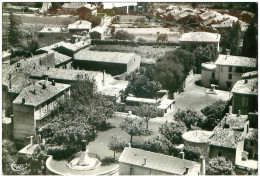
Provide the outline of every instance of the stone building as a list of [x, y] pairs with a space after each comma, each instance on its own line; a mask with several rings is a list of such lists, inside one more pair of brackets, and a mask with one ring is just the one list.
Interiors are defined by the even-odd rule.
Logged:
[[218, 51], [219, 51], [219, 44], [221, 35], [216, 33], [202, 32], [190, 32], [188, 33], [184, 33], [179, 40], [180, 43], [182, 47], [197, 48], [195, 47], [202, 45], [200, 46], [205, 46], [211, 44], [212, 44], [216, 46]]
[[115, 75], [120, 75], [120, 74], [133, 72], [134, 70], [139, 68], [140, 66], [141, 57], [140, 56], [133, 53], [110, 52], [92, 51], [90, 51], [86, 49], [80, 51], [74, 55], [74, 60], [73, 67], [76, 68], [87, 70], [96, 71], [103, 71], [105, 70], [108, 74]]
[[231, 91], [233, 95], [232, 103], [233, 113], [238, 113], [239, 109], [243, 115], [249, 114], [247, 113], [252, 112], [258, 111], [258, 79], [256, 78], [252, 78], [254, 79], [250, 79], [240, 80], [236, 82], [232, 90]]
[[241, 80], [242, 78], [243, 73], [252, 71], [256, 69], [256, 59], [254, 58], [243, 57], [239, 56], [223, 55], [220, 54], [218, 58], [215, 62], [209, 63], [203, 63], [202, 66], [202, 86], [208, 87], [212, 84], [214, 84], [218, 85], [220, 89], [225, 90], [230, 90], [238, 80]]
[[[175, 157], [165, 155], [157, 153], [146, 151], [139, 149], [129, 147], [125, 147], [125, 148], [119, 159], [119, 175], [196, 175], [205, 175], [205, 165], [200, 163], [196, 162]], [[203, 160], [202, 163], [206, 163]]]
[[24, 139], [29, 136], [35, 136], [37, 130], [43, 126], [46, 119], [50, 114], [51, 111], [56, 107], [59, 100], [63, 100], [70, 96], [70, 85], [57, 83], [43, 80], [41, 80], [32, 85], [25, 88], [22, 91], [18, 96], [13, 102], [13, 117], [14, 125], [13, 134], [14, 138], [19, 139]]

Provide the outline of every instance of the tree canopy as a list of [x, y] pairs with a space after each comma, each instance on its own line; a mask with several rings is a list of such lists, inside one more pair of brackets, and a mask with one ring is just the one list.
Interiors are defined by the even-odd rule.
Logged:
[[16, 156], [17, 152], [17, 150], [16, 150], [13, 142], [9, 140], [3, 139], [2, 142], [2, 170], [4, 175], [13, 175], [14, 173], [11, 168], [11, 164], [16, 162], [17, 158]]
[[234, 174], [234, 171], [233, 166], [231, 161], [227, 161], [224, 157], [216, 157], [218, 158], [213, 158], [209, 160], [207, 165], [206, 166], [206, 174], [209, 175], [230, 175]]
[[148, 125], [149, 121], [151, 118], [155, 118], [157, 115], [157, 108], [155, 106], [149, 105], [143, 104], [145, 105], [141, 105], [138, 109], [137, 111], [137, 115], [141, 117], [145, 120], [146, 124], [146, 129], [148, 129]]
[[124, 30], [119, 30], [115, 33], [114, 37], [115, 39], [122, 40], [132, 40], [136, 37], [132, 34], [131, 34]]
[[123, 148], [126, 147], [126, 142], [121, 138], [123, 137], [118, 137], [115, 135], [114, 135], [110, 137], [109, 140], [108, 148], [113, 151], [114, 151], [114, 159], [115, 157], [115, 153], [117, 152], [121, 152], [125, 149]]
[[135, 118], [126, 117], [120, 124], [120, 128], [124, 131], [129, 134], [131, 138], [130, 137], [130, 142], [132, 145], [133, 136], [146, 136], [151, 135], [152, 131], [148, 129], [145, 128], [145, 125], [143, 121], [136, 118], [134, 119]]

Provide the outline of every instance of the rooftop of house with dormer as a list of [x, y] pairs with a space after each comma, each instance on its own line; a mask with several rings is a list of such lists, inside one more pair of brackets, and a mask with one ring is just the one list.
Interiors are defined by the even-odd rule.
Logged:
[[220, 54], [218, 58], [215, 63], [217, 65], [233, 66], [238, 67], [246, 67], [255, 68], [257, 63], [256, 58], [251, 58], [247, 57], [237, 56], [226, 55]]
[[231, 91], [233, 93], [247, 95], [258, 95], [258, 78], [254, 78], [250, 79], [240, 80], [236, 82]]
[[[184, 175], [187, 167], [188, 169], [189, 167], [189, 173], [192, 174], [198, 174], [199, 171], [200, 173], [200, 163], [188, 160], [162, 154], [152, 152], [134, 148], [129, 147], [125, 147], [125, 148], [119, 159], [119, 162], [122, 163], [130, 164], [136, 166], [147, 168], [160, 171], [166, 172], [171, 174], [180, 175]], [[144, 158], [146, 159], [145, 164], [144, 162]]]
[[50, 99], [56, 96], [62, 92], [70, 88], [70, 85], [67, 84], [55, 83], [49, 81], [41, 80], [34, 84], [27, 87], [23, 89], [16, 99], [13, 102], [13, 104], [30, 106], [35, 107], [36, 107], [44, 103]]

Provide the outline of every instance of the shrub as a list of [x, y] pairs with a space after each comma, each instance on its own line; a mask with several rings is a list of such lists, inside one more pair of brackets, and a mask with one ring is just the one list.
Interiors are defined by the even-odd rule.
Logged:
[[101, 166], [107, 166], [117, 163], [117, 160], [115, 158], [111, 157], [106, 157], [102, 159], [101, 162]]
[[47, 153], [49, 154], [47, 155], [52, 155], [54, 160], [60, 161], [61, 160], [65, 160], [69, 158], [76, 153], [77, 153], [77, 148], [76, 148], [72, 146], [66, 147], [68, 148], [61, 146], [55, 146], [57, 147], [52, 147], [48, 148]]
[[200, 158], [202, 154], [201, 151], [201, 149], [197, 147], [185, 146], [187, 147], [184, 147], [183, 151], [185, 154], [185, 159], [198, 162], [200, 161]]
[[123, 30], [120, 30], [116, 32], [115, 35], [115, 39], [122, 40], [132, 40], [136, 37], [132, 34], [129, 34], [127, 31]]
[[146, 40], [145, 39], [140, 37], [140, 38], [137, 39], [138, 42], [146, 42]]

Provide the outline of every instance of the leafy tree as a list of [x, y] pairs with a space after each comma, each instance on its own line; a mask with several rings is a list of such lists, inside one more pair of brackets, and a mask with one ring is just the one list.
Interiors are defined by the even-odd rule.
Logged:
[[148, 125], [149, 121], [151, 118], [155, 118], [157, 115], [157, 109], [156, 107], [151, 105], [145, 105], [147, 104], [143, 105], [142, 105], [138, 108], [137, 115], [141, 117], [145, 120], [146, 124], [146, 129], [148, 129]]
[[231, 51], [230, 54], [233, 55], [240, 55], [238, 48], [239, 48], [239, 45], [242, 39], [242, 34], [241, 27], [239, 21], [235, 22], [234, 21], [232, 29], [230, 31], [230, 37], [232, 37], [231, 40], [230, 47]]
[[8, 41], [11, 46], [15, 46], [19, 44], [20, 41], [18, 40], [21, 38], [21, 34], [19, 33], [18, 24], [15, 18], [14, 17], [13, 13], [11, 11], [10, 16], [10, 25], [8, 33]]
[[168, 123], [167, 120], [164, 124], [163, 123], [159, 129], [159, 133], [172, 144], [181, 144], [183, 143], [183, 139], [182, 136], [187, 130], [187, 129], [182, 123], [178, 123], [174, 122]]
[[39, 47], [39, 44], [37, 40], [35, 39], [33, 39], [29, 41], [28, 44], [27, 50], [32, 53], [34, 54]]
[[82, 12], [83, 13], [79, 12], [81, 13], [77, 13], [79, 14], [79, 18], [82, 20], [86, 20], [92, 23], [92, 28], [99, 26], [101, 24], [102, 18], [99, 16], [97, 16], [89, 14], [86, 15], [86, 14]]
[[3, 139], [2, 142], [2, 170], [4, 175], [11, 175], [16, 174], [12, 171], [11, 166], [11, 164], [16, 162], [17, 158], [16, 156], [17, 152], [17, 150], [16, 150], [13, 142], [9, 140]]
[[131, 34], [124, 30], [118, 30], [115, 34], [115, 39], [122, 40], [132, 40], [136, 37], [132, 34]]
[[243, 56], [256, 58], [257, 57], [258, 49], [257, 37], [258, 31], [254, 20], [253, 19], [250, 23], [250, 24], [244, 34], [243, 41], [242, 54]]
[[200, 148], [198, 147], [186, 146], [183, 148], [183, 152], [185, 153], [185, 159], [198, 162], [202, 159], [201, 158], [202, 153]]
[[204, 129], [209, 130], [213, 130], [219, 123], [225, 115], [225, 114], [227, 111], [227, 102], [225, 102], [220, 100], [202, 109], [201, 111], [205, 117], [205, 118], [202, 123], [201, 127]]
[[141, 74], [134, 72], [132, 73], [131, 73], [129, 78], [128, 79], [129, 83], [125, 91], [127, 95], [131, 93], [137, 97], [148, 98], [154, 98], [156, 95], [157, 91], [161, 90], [162, 88], [161, 84], [157, 81], [151, 80], [150, 81], [148, 77], [146, 77], [146, 74]]
[[196, 62], [197, 72], [200, 72], [201, 70], [201, 64], [207, 62], [214, 61], [218, 58], [219, 54], [217, 49], [215, 45], [210, 44], [203, 48], [202, 46], [197, 47], [194, 51], [194, 53], [196, 57]]
[[175, 121], [184, 123], [186, 127], [190, 130], [192, 125], [197, 126], [201, 126], [201, 125], [203, 118], [202, 114], [194, 109], [190, 108], [188, 108], [184, 110], [178, 109], [178, 110], [174, 115], [174, 119]]
[[166, 34], [159, 34], [157, 38], [157, 42], [161, 42], [159, 41], [163, 42], [167, 42], [168, 40], [168, 35]]
[[127, 146], [126, 145], [125, 141], [123, 141], [122, 137], [118, 137], [115, 135], [114, 135], [110, 137], [108, 146], [110, 150], [114, 151], [114, 160], [115, 158], [115, 153], [117, 152], [121, 152], [125, 149], [123, 148]]
[[143, 143], [142, 145], [142, 149], [148, 151], [154, 152], [156, 153], [160, 153], [168, 155], [169, 154], [168, 151], [169, 153], [168, 147], [165, 143], [164, 140], [165, 142], [165, 140], [161, 138], [163, 137], [156, 136], [151, 138], [150, 138]]
[[145, 128], [144, 123], [145, 122], [138, 120], [136, 117], [135, 119], [128, 117], [126, 117], [120, 124], [120, 128], [131, 136], [130, 141], [131, 145], [132, 144], [133, 136], [146, 136], [151, 135], [152, 131]]
[[213, 158], [209, 160], [207, 165], [206, 166], [206, 174], [209, 175], [233, 175], [234, 173], [234, 171], [233, 166], [231, 161], [226, 161], [224, 157], [216, 157], [218, 158]]
[[195, 63], [194, 64], [195, 59], [193, 54], [189, 52], [182, 49], [175, 49], [177, 50], [166, 52], [163, 57], [158, 59], [155, 65], [155, 79], [159, 81], [164, 89], [168, 89], [170, 93], [173, 93], [179, 90], [182, 90], [183, 86], [183, 83], [188, 73], [192, 68]]

